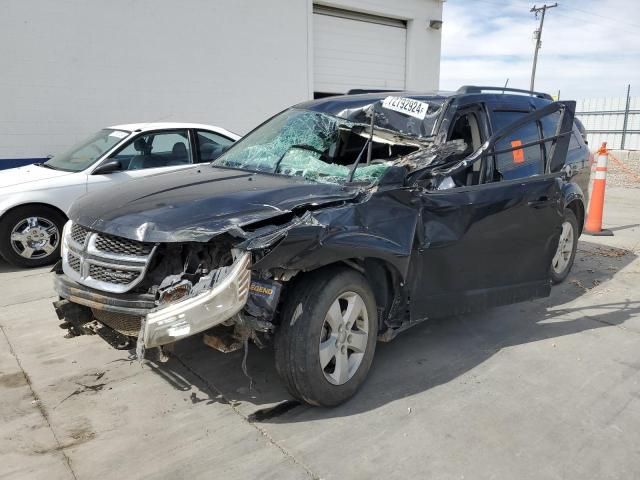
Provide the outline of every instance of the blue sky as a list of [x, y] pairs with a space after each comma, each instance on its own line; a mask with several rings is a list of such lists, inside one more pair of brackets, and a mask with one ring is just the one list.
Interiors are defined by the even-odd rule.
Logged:
[[[547, 11], [539, 56], [535, 89], [555, 94], [560, 90], [562, 98], [576, 99], [607, 96], [623, 96], [626, 92], [626, 85], [630, 82], [632, 95], [640, 96], [640, 0], [558, 0], [559, 6]], [[503, 85], [508, 77], [510, 87], [528, 88], [534, 48], [533, 32], [539, 23], [529, 10], [535, 3], [527, 0], [447, 0], [443, 5], [442, 59], [440, 87], [444, 90], [454, 90], [464, 84]]]

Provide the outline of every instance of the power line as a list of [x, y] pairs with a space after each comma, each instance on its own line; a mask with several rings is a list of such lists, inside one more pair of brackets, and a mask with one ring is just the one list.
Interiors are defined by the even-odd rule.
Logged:
[[571, 6], [569, 8], [578, 12], [592, 16], [601, 19], [606, 19], [617, 23], [621, 23], [638, 28], [640, 28], [640, 24], [629, 22], [628, 21], [595, 13], [585, 10]]
[[536, 42], [534, 53], [534, 57], [533, 61], [530, 85], [530, 90], [534, 91], [535, 76], [537, 64], [538, 52], [541, 46], [541, 42], [542, 32], [546, 10], [557, 7], [558, 3], [557, 2], [552, 5], [547, 5], [545, 4], [541, 7], [537, 7], [534, 5], [530, 11], [530, 12], [535, 14], [536, 20], [540, 12], [541, 12], [539, 28], [533, 32], [534, 34]]
[[[568, 15], [564, 13], [557, 12], [555, 15], [568, 19], [581, 22], [587, 23], [593, 25], [597, 25], [602, 26], [602, 22], [600, 22], [579, 16], [572, 15]], [[617, 32], [622, 32], [637, 35], [638, 31], [632, 31], [618, 26], [615, 30]], [[615, 22], [613, 19], [609, 22]], [[604, 21], [609, 21], [603, 18]], [[640, 26], [637, 27], [640, 28]]]

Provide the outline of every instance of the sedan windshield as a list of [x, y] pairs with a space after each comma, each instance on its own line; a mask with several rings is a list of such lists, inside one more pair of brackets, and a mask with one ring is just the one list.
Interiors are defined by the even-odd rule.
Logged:
[[[322, 113], [296, 108], [292, 108], [277, 115], [246, 136], [223, 155], [213, 162], [214, 167], [228, 167], [254, 171], [276, 173], [293, 176], [299, 176], [311, 181], [327, 183], [343, 183], [350, 180], [369, 183], [378, 179], [393, 163], [393, 158], [414, 151], [415, 147], [374, 140], [371, 144], [371, 161], [367, 164], [365, 152], [369, 137], [367, 125]], [[359, 165], [356, 169], [351, 173], [355, 165]]]
[[130, 132], [126, 131], [110, 129], [103, 129], [87, 139], [77, 144], [66, 151], [53, 157], [43, 165], [49, 168], [60, 170], [74, 172], [81, 171], [86, 169], [107, 152], [130, 135]]

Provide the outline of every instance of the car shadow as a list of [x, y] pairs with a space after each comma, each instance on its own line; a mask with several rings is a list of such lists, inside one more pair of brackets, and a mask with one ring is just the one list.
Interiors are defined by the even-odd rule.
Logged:
[[581, 241], [572, 272], [564, 283], [553, 288], [549, 298], [494, 309], [485, 312], [428, 321], [413, 327], [410, 334], [402, 334], [390, 343], [378, 343], [372, 368], [366, 382], [351, 401], [332, 409], [315, 408], [301, 405], [289, 396], [275, 371], [273, 351], [270, 347], [262, 350], [250, 344], [247, 360], [247, 369], [252, 381], [242, 373], [243, 350], [224, 355], [207, 347], [196, 337], [177, 344], [174, 357], [164, 364], [151, 364], [152, 369], [176, 388], [186, 392], [191, 391], [192, 403], [203, 401], [238, 405], [242, 414], [255, 421], [281, 423], [347, 416], [374, 409], [392, 401], [418, 393], [448, 382], [469, 371], [505, 348], [576, 333], [591, 329], [619, 325], [640, 312], [640, 299], [608, 304], [604, 295], [588, 306], [591, 313], [587, 316], [581, 313], [585, 307], [563, 307], [611, 278], [637, 258], [627, 250]]
[[17, 267], [16, 267], [12, 265], [7, 262], [1, 257], [0, 258], [0, 274], [5, 273], [11, 273], [23, 271], [28, 269]]
[[47, 272], [53, 268], [53, 264], [37, 267], [20, 267], [14, 266], [5, 261], [1, 256], [0, 259], [0, 274], [7, 273], [20, 273], [25, 276], [29, 276], [35, 274], [39, 274], [43, 272]]

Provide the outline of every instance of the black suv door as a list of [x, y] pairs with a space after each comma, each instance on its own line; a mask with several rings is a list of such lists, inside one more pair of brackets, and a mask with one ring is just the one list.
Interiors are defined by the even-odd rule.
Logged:
[[[563, 216], [561, 198], [562, 181], [559, 173], [549, 173], [549, 164], [553, 162], [542, 154], [541, 143], [552, 143], [553, 159], [566, 156], [568, 141], [565, 131], [571, 132], [574, 105], [556, 102], [522, 118], [491, 137], [483, 149], [472, 156], [483, 164], [483, 183], [455, 187], [447, 190], [420, 190], [417, 194], [421, 207], [422, 228], [419, 233], [410, 275], [412, 297], [410, 311], [412, 320], [483, 309], [493, 306], [507, 304], [548, 295], [550, 290], [549, 270], [558, 240]], [[537, 125], [539, 118], [558, 112], [556, 135], [541, 139]], [[468, 162], [460, 168], [473, 168]]]

